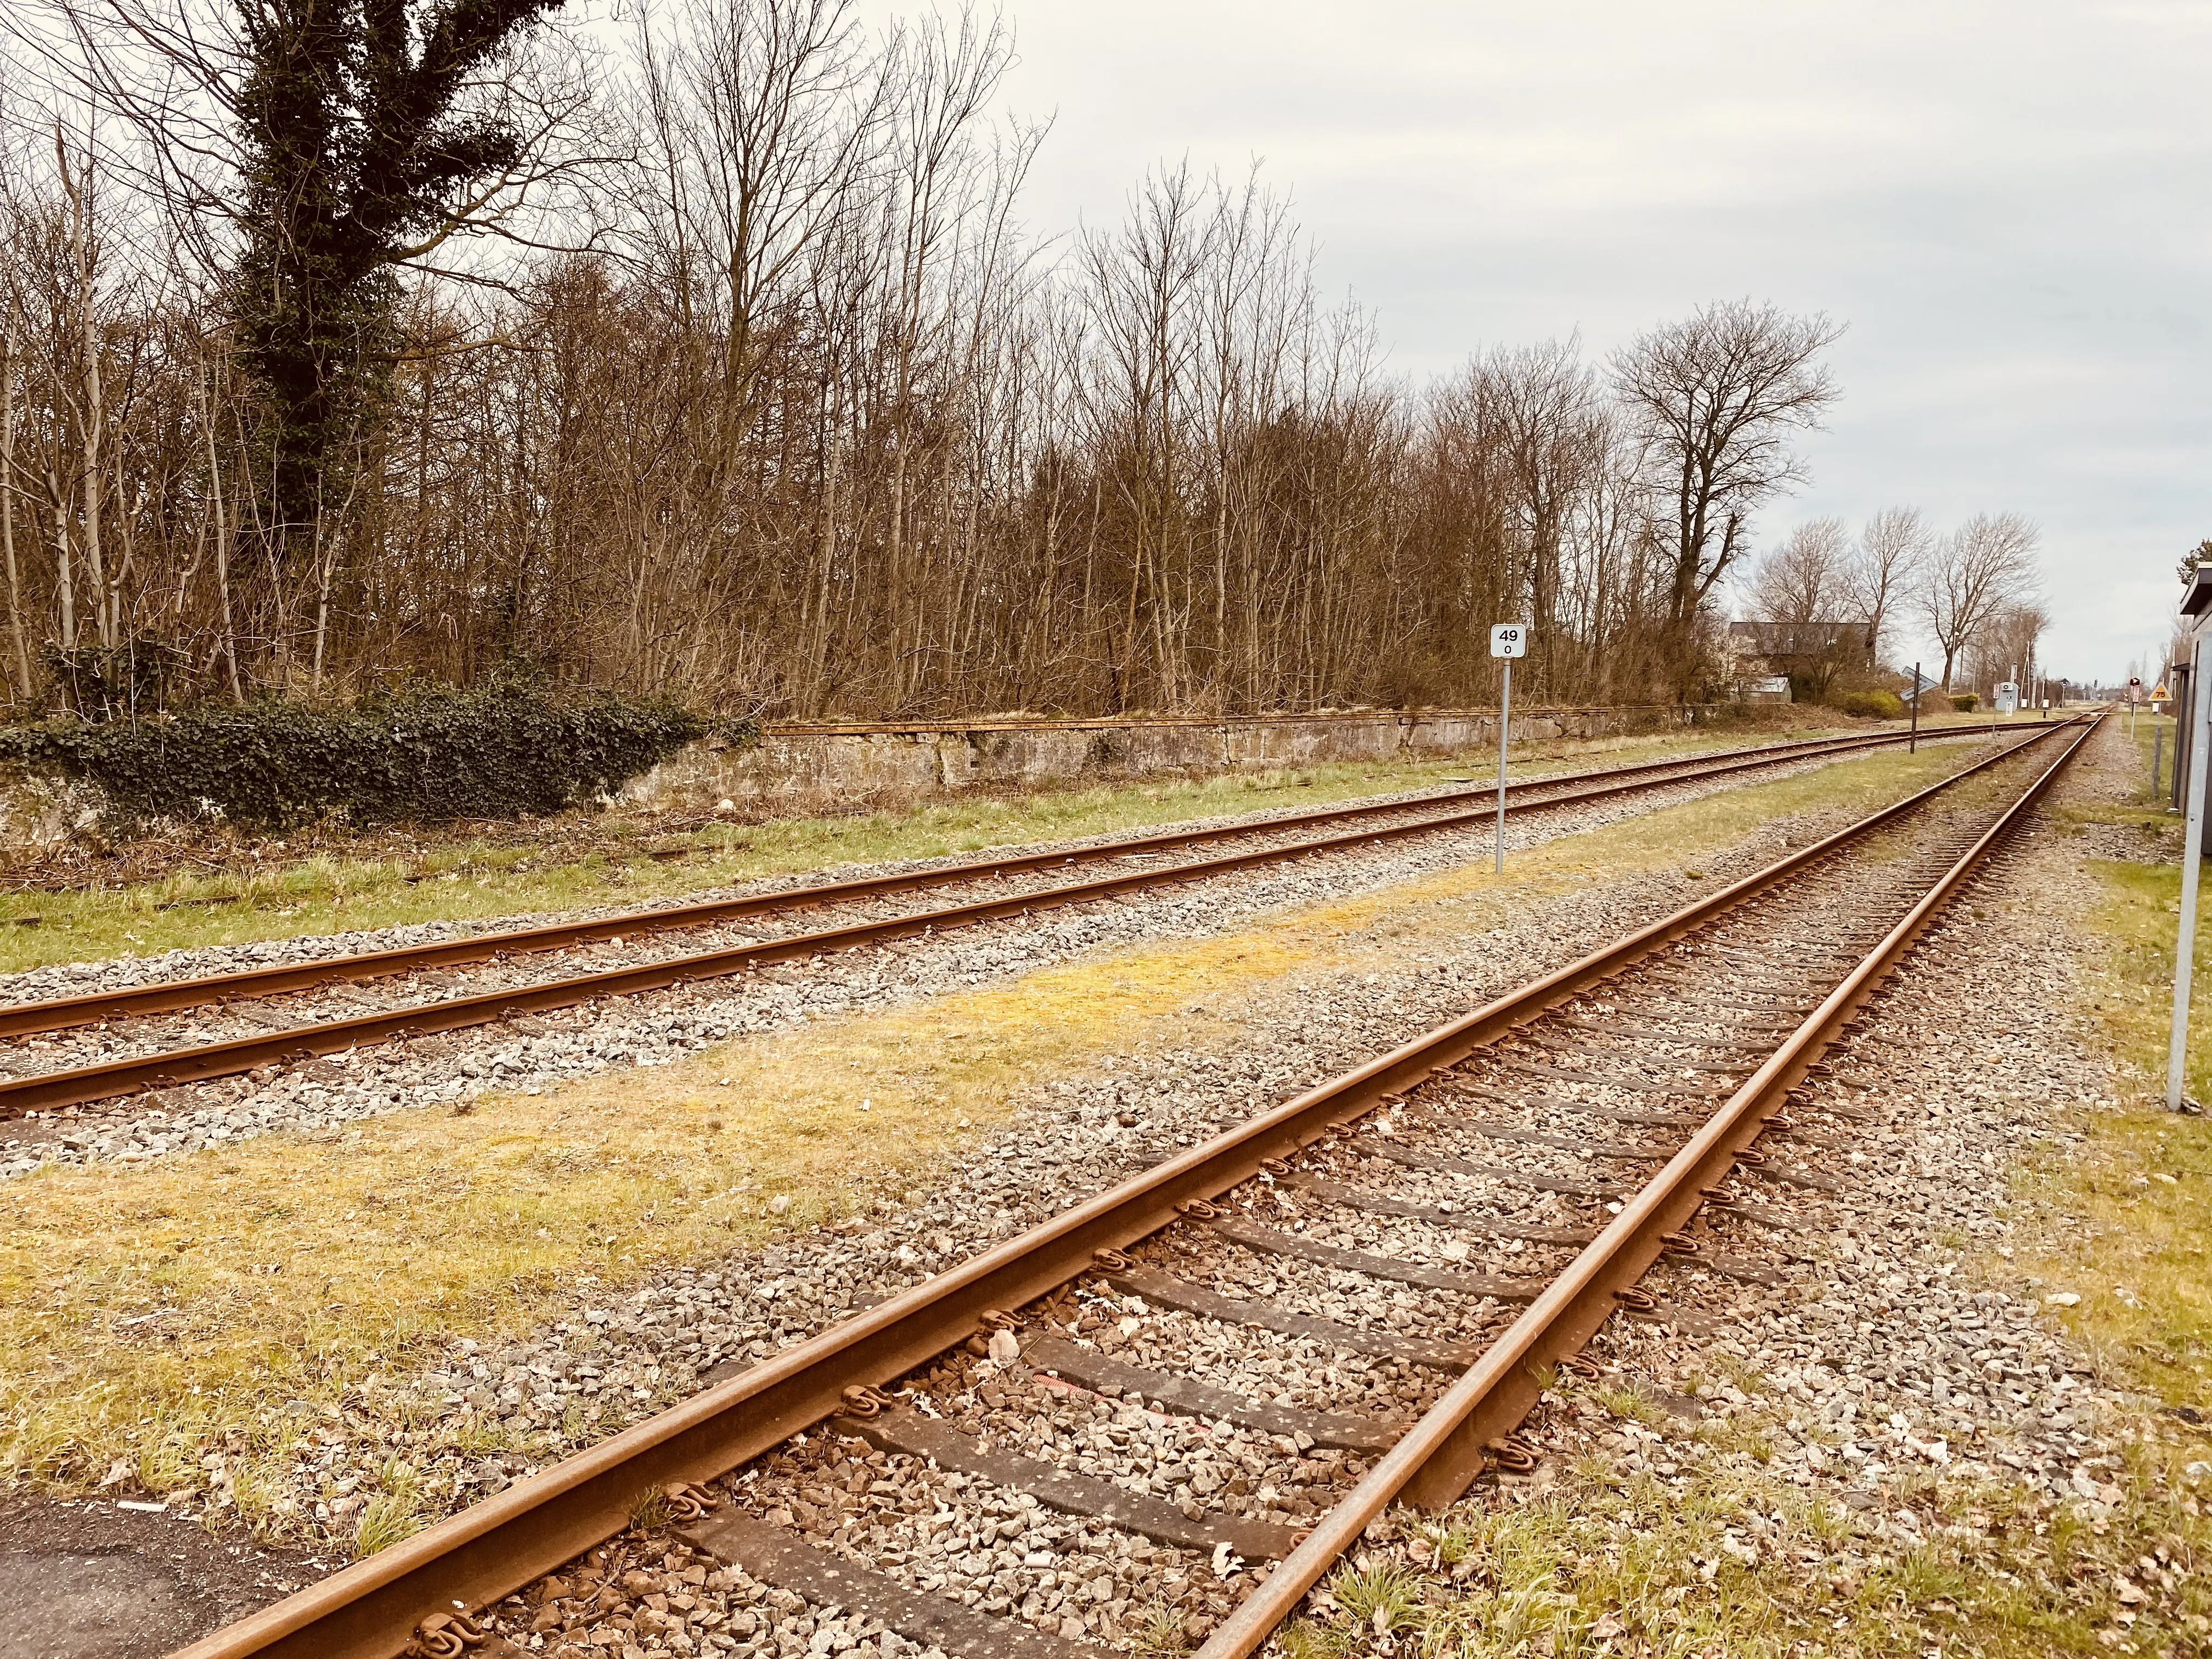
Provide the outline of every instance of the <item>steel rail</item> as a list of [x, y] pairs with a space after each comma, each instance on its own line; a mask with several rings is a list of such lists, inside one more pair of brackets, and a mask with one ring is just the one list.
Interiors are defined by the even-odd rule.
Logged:
[[1662, 1253], [1662, 1236], [1680, 1231], [1763, 1131], [1773, 1105], [1802, 1083], [1822, 1052], [1854, 1018], [1925, 927], [1994, 848], [2012, 835], [2097, 727], [2092, 721], [1927, 890], [1906, 914], [1555, 1279], [1341, 1502], [1321, 1518], [1304, 1541], [1214, 1632], [1198, 1651], [1198, 1659], [1241, 1659], [1256, 1650], [1377, 1515], [1401, 1496], [1424, 1509], [1440, 1509], [1459, 1497], [1483, 1468], [1483, 1445], [1515, 1428], [1538, 1400], [1542, 1370], [1577, 1352], [1614, 1310], [1619, 1292], [1638, 1282]]
[[[0, 1081], [0, 1122], [36, 1109], [82, 1104], [148, 1090], [177, 1086], [448, 1031], [477, 1028], [505, 1019], [743, 975], [762, 966], [818, 957], [1273, 864], [1490, 821], [1492, 806], [1170, 865], [813, 932], [335, 1019]], [[1619, 782], [1512, 804], [1509, 811], [1533, 811], [1778, 763], [1764, 758], [1709, 769], [1691, 775]]]
[[175, 1659], [391, 1659], [405, 1647], [422, 1619], [492, 1603], [623, 1528], [639, 1494], [672, 1484], [707, 1482], [839, 1411], [848, 1389], [888, 1383], [970, 1337], [990, 1310], [1019, 1308], [1093, 1269], [1101, 1251], [1121, 1251], [1177, 1219], [1182, 1205], [1215, 1196], [1256, 1176], [1264, 1160], [1291, 1155], [1586, 990], [1613, 976], [2065, 727], [2056, 724], [1801, 849], [1511, 993], [1183, 1152], [672, 1407], [176, 1652]]
[[[1316, 809], [1259, 822], [1122, 837], [1083, 848], [1000, 856], [589, 920], [473, 935], [466, 938], [0, 1006], [0, 1036], [30, 1035], [121, 1018], [180, 1011], [234, 999], [263, 998], [441, 968], [673, 931], [1037, 870], [1063, 868], [1386, 814], [1415, 813], [1430, 807], [1491, 797], [1488, 788], [1452, 791], [1409, 800]], [[1662, 771], [1687, 771], [1684, 781], [1768, 765], [1906, 743], [1910, 734], [1887, 733], [1806, 740], [1522, 780], [1509, 784], [1509, 794], [1625, 780]], [[1980, 736], [1979, 727], [1961, 727], [1943, 735]]]

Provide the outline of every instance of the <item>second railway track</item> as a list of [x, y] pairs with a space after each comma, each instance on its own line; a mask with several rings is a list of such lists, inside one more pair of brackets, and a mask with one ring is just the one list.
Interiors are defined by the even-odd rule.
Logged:
[[781, 1652], [792, 1631], [879, 1633], [967, 1656], [1111, 1652], [1151, 1608], [1214, 1659], [1251, 1654], [1391, 1502], [1448, 1503], [1487, 1466], [1526, 1464], [1514, 1432], [1551, 1367], [1567, 1366], [1610, 1317], [1693, 1322], [1696, 1275], [1759, 1276], [1791, 1188], [1832, 1184], [1819, 1166], [1854, 1130], [1851, 1108], [1800, 1086], [1979, 864], [2015, 832], [2088, 733], [2054, 727], [1175, 1158], [184, 1651], [185, 1659], [458, 1653], [536, 1631], [545, 1647], [620, 1644], [574, 1576], [546, 1589], [534, 1619], [508, 1595], [623, 1531], [647, 1492], [691, 1549], [733, 1570], [699, 1574], [675, 1625], [710, 1637], [742, 1625], [750, 1652]]
[[[137, 1022], [119, 1038], [104, 1030], [58, 1053], [50, 1040], [0, 1061], [0, 1120], [238, 1075], [619, 998], [663, 991], [839, 953], [1391, 841], [1482, 828], [1495, 810], [1493, 791], [1470, 789], [1441, 796], [1331, 808], [1237, 825], [1161, 832], [1069, 850], [1006, 854], [960, 866], [911, 871], [383, 951], [181, 981], [162, 981], [0, 1008], [0, 1035], [24, 1040], [112, 1022]], [[260, 1000], [321, 988], [354, 1002], [389, 1000], [351, 988], [547, 951], [579, 949], [964, 883], [1001, 884], [1028, 878], [1018, 890], [767, 939], [744, 939], [616, 967], [438, 996], [318, 1019], [255, 1006]], [[1776, 745], [1525, 781], [1508, 787], [1508, 814], [1565, 809], [1635, 793], [1895, 745], [1902, 733]], [[164, 1017], [206, 1009], [248, 1030], [182, 1042], [156, 1023]], [[1172, 863], [1150, 861], [1197, 847], [1260, 838], [1270, 843]], [[1118, 866], [1110, 873], [1073, 881], [1048, 879], [1070, 869], [1103, 863]]]

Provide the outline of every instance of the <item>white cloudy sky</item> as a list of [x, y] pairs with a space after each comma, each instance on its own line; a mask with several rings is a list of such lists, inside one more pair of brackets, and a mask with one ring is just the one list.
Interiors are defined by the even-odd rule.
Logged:
[[1425, 377], [1485, 343], [1581, 332], [1594, 355], [1705, 299], [1747, 295], [1849, 322], [1833, 360], [1846, 393], [1828, 431], [1810, 440], [1811, 486], [1765, 518], [1769, 538], [1798, 519], [1913, 502], [1946, 523], [1982, 509], [2019, 509], [2043, 526], [2056, 629], [2047, 659], [2054, 672], [2110, 678], [2164, 636], [2179, 555], [2212, 531], [2212, 358], [2203, 313], [2212, 303], [2212, 3], [1803, 0], [1464, 0], [1455, 5], [1412, 0], [1006, 0], [1020, 44], [1008, 106], [1054, 118], [1027, 213], [1037, 230], [1117, 216], [1131, 181], [1163, 156], [1238, 173], [1254, 155], [1295, 196], [1329, 285], [1352, 290], [1376, 313], [1396, 370]]

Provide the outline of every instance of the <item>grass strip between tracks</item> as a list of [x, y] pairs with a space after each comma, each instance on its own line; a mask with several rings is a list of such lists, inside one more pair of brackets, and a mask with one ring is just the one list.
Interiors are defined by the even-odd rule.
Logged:
[[[409, 1411], [377, 1390], [447, 1334], [491, 1340], [609, 1297], [659, 1262], [713, 1259], [926, 1177], [976, 1129], [1006, 1119], [1029, 1087], [1137, 1048], [1228, 1048], [1250, 1040], [1239, 1026], [1181, 1015], [1199, 1000], [1294, 1010], [1301, 983], [1401, 963], [1429, 947], [1441, 954], [1558, 894], [1705, 860], [1768, 819], [1811, 810], [1850, 817], [1957, 769], [1967, 757], [1955, 747], [1910, 757], [1892, 750], [1684, 804], [1516, 854], [1502, 885], [1475, 865], [1355, 899], [1302, 908], [1222, 937], [1138, 945], [888, 1013], [849, 1017], [723, 1047], [682, 1065], [591, 1078], [542, 1097], [488, 1095], [468, 1116], [411, 1111], [362, 1123], [340, 1136], [277, 1135], [139, 1170], [52, 1170], [0, 1190], [0, 1469], [36, 1485], [81, 1490], [122, 1467], [118, 1486], [163, 1492], [210, 1486], [205, 1455], [224, 1455], [216, 1506], [279, 1536], [313, 1528], [281, 1495], [301, 1444], [341, 1400], [382, 1401], [406, 1432], [538, 1460], [593, 1439], [612, 1423], [579, 1419], [527, 1443], [507, 1444], [496, 1423]], [[415, 1482], [403, 1441], [368, 1482], [381, 1541], [460, 1499]], [[793, 1200], [780, 1218], [763, 1212], [771, 1194]], [[629, 1380], [652, 1397], [660, 1381], [643, 1373]]]

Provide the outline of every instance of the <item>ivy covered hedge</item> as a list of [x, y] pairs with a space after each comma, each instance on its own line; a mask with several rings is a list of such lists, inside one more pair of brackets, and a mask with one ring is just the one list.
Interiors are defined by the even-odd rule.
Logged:
[[469, 689], [424, 688], [352, 706], [270, 700], [237, 707], [209, 707], [148, 720], [90, 723], [69, 719], [0, 730], [0, 762], [87, 781], [106, 793], [114, 817], [133, 824], [214, 815], [246, 829], [279, 829], [333, 813], [357, 824], [548, 814], [604, 795], [709, 730], [709, 723], [671, 702], [631, 700], [605, 693], [569, 697], [505, 684]]

